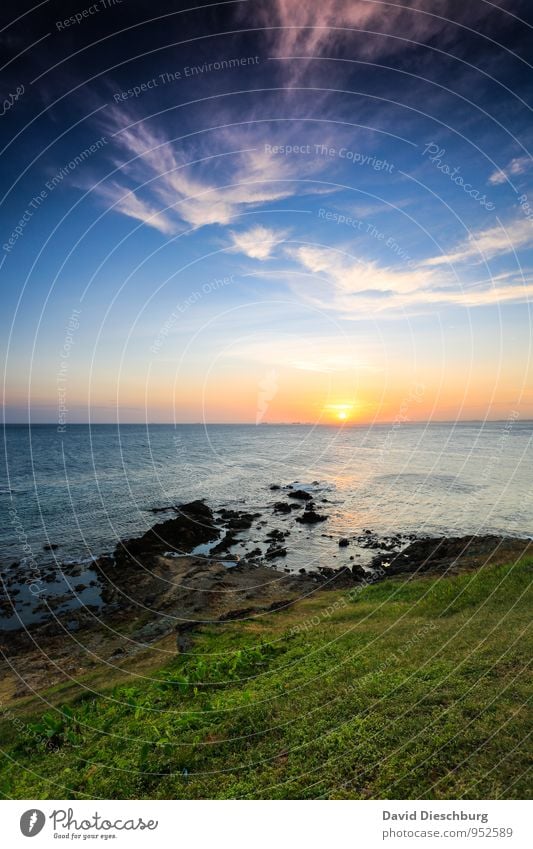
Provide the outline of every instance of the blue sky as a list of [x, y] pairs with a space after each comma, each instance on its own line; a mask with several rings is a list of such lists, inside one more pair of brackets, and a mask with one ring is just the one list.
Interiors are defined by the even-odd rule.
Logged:
[[[412, 418], [506, 418], [512, 409], [532, 417], [531, 331], [533, 192], [532, 179], [527, 4], [510, 0], [497, 7], [480, 0], [459, 11], [456, 4], [405, 3], [329, 0], [324, 2], [252, 1], [181, 13], [176, 4], [162, 5], [154, 22], [148, 3], [122, 4], [58, 28], [71, 12], [56, 4], [30, 13], [0, 34], [12, 59], [3, 79], [4, 98], [25, 87], [3, 114], [2, 333], [6, 370], [6, 420], [57, 421], [59, 391], [67, 398], [68, 421], [257, 421], [258, 398], [270, 382], [267, 421], [328, 420], [330, 409], [345, 407], [354, 421], [391, 420], [412, 385], [424, 384], [424, 400], [411, 412]], [[57, 376], [66, 334], [71, 336], [67, 370], [59, 387]], [[74, 310], [80, 326], [68, 330]]]

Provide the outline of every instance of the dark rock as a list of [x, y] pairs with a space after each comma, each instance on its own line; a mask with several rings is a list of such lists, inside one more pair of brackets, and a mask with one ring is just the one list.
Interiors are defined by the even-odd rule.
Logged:
[[211, 550], [211, 555], [217, 555], [221, 553], [226, 552], [236, 543], [236, 533], [233, 531], [228, 531], [221, 541], [214, 546]]
[[341, 538], [338, 543], [339, 547], [347, 547], [349, 544], [349, 540], [346, 538]]
[[226, 527], [232, 530], [248, 530], [252, 525], [253, 521], [262, 515], [259, 513], [251, 513], [226, 509], [217, 511], [221, 517], [226, 523]]
[[327, 516], [322, 514], [318, 514], [314, 509], [306, 509], [301, 516], [296, 517], [296, 521], [303, 524], [311, 524], [318, 523], [324, 521], [328, 518]]
[[176, 645], [178, 652], [185, 652], [189, 650], [192, 644], [191, 636], [187, 633], [178, 633], [176, 639]]
[[174, 630], [176, 631], [178, 635], [186, 633], [192, 631], [197, 627], [197, 623], [193, 621], [189, 620], [185, 620], [180, 622], [176, 625]]
[[134, 638], [139, 642], [146, 644], [157, 639], [171, 630], [170, 623], [164, 620], [158, 620], [147, 623], [134, 633]]
[[269, 487], [271, 491], [281, 490], [281, 486], [277, 484], [273, 484]]
[[277, 546], [267, 549], [265, 554], [265, 558], [269, 560], [279, 557], [283, 557], [287, 556], [287, 549], [283, 547]]
[[55, 596], [51, 596], [47, 599], [44, 600], [44, 604], [53, 607], [58, 607], [70, 602], [73, 596], [69, 593], [59, 595]]
[[247, 618], [256, 612], [256, 610], [253, 606], [241, 609], [231, 610], [220, 616], [218, 619], [219, 622], [223, 622], [230, 621]]
[[274, 540], [282, 541], [283, 540], [290, 535], [290, 531], [283, 531], [279, 529], [274, 529], [267, 533], [267, 538]]
[[213, 514], [209, 507], [202, 501], [199, 500], [176, 507], [177, 516], [155, 525], [140, 537], [121, 541], [115, 549], [115, 560], [118, 564], [131, 561], [142, 554], [159, 555], [170, 549], [181, 553], [189, 552], [197, 545], [215, 540], [220, 534], [220, 529], [215, 526]]
[[287, 514], [291, 512], [292, 505], [284, 502], [276, 502], [273, 506], [274, 512], [281, 513], [285, 513]]
[[[347, 567], [339, 569], [333, 569], [324, 567], [319, 570], [321, 579], [327, 582], [328, 586], [332, 588], [350, 588], [356, 583], [362, 581], [362, 576], [359, 572], [360, 567], [355, 567], [355, 574], [353, 568]], [[364, 570], [361, 570], [364, 574]]]
[[43, 550], [47, 551], [56, 550], [59, 548], [59, 544], [53, 543], [43, 544]]
[[227, 528], [231, 530], [245, 530], [249, 529], [252, 525], [252, 520], [244, 516], [229, 520], [227, 524]]
[[367, 574], [363, 568], [363, 567], [358, 564], [356, 564], [351, 567], [351, 576], [354, 581], [360, 581], [367, 580]]
[[382, 569], [386, 575], [394, 575], [406, 573], [445, 572], [453, 568], [459, 563], [463, 567], [469, 564], [474, 567], [484, 564], [488, 558], [500, 549], [506, 539], [492, 535], [474, 535], [469, 536], [450, 538], [429, 538], [415, 540], [402, 552], [391, 555], [378, 555], [372, 559], [372, 568], [377, 569]]
[[110, 659], [113, 659], [117, 657], [125, 654], [125, 650], [121, 647], [117, 647], [113, 652], [110, 657]]
[[303, 490], [296, 490], [288, 493], [288, 497], [291, 498], [300, 500], [305, 501], [312, 501], [312, 495], [307, 492]]

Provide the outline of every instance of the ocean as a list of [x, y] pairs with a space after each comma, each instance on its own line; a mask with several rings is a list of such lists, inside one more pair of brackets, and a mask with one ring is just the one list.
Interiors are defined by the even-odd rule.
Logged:
[[[61, 434], [54, 425], [11, 425], [4, 428], [5, 451], [0, 490], [3, 520], [0, 535], [0, 563], [4, 572], [27, 556], [43, 567], [79, 562], [89, 564], [94, 557], [111, 552], [119, 539], [137, 535], [170, 514], [155, 515], [150, 509], [203, 498], [212, 509], [237, 508], [262, 513], [266, 525], [245, 535], [235, 548], [235, 556], [245, 556], [247, 546], [262, 541], [261, 535], [291, 519], [272, 515], [272, 503], [284, 496], [289, 485], [310, 490], [327, 521], [313, 527], [292, 524], [288, 555], [272, 566], [289, 570], [342, 566], [349, 553], [339, 550], [338, 538], [360, 534], [368, 528], [381, 539], [397, 534], [442, 535], [485, 533], [530, 537], [533, 530], [531, 477], [533, 424], [512, 418], [504, 422], [445, 424], [402, 424], [367, 427], [337, 427], [297, 425], [71, 425]], [[364, 565], [371, 553], [358, 551]], [[280, 492], [269, 489], [279, 484]]]

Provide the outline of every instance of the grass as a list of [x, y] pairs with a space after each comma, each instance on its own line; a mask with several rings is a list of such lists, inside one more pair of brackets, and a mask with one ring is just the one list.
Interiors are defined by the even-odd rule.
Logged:
[[0, 747], [3, 751], [0, 792], [8, 798], [415, 798], [525, 798], [530, 790], [528, 734], [531, 722], [527, 668], [533, 651], [527, 632], [531, 617], [533, 558], [511, 565], [490, 567], [453, 577], [388, 580], [351, 595], [345, 591], [320, 593], [288, 610], [250, 620], [205, 628], [196, 636], [191, 650], [160, 666], [131, 666], [99, 677], [96, 690], [78, 688], [54, 689], [5, 708], [0, 726]]

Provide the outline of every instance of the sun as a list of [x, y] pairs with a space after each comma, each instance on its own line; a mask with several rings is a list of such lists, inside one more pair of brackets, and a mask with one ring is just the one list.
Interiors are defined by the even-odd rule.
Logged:
[[329, 404], [325, 406], [325, 411], [329, 418], [341, 423], [345, 423], [350, 419], [353, 412], [354, 406], [353, 404], [343, 403], [338, 403], [334, 404]]

